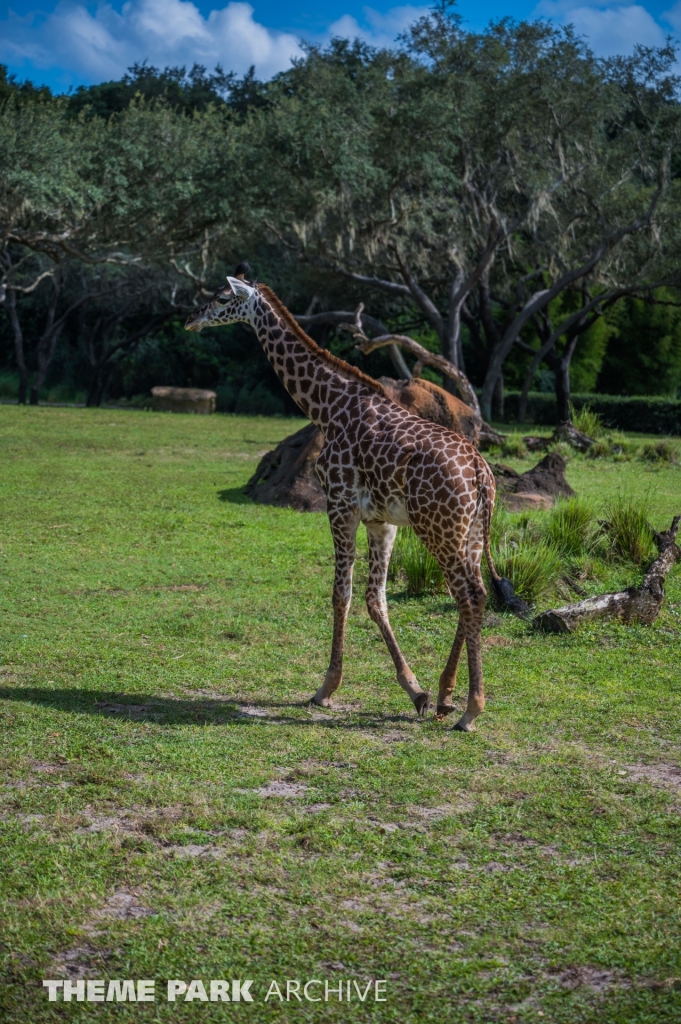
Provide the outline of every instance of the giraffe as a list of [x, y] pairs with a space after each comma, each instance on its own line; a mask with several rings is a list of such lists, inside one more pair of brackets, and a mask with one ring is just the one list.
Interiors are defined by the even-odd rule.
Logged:
[[458, 607], [459, 617], [452, 649], [439, 681], [436, 715], [440, 721], [455, 710], [452, 696], [464, 642], [467, 648], [469, 687], [467, 707], [454, 728], [470, 733], [485, 705], [481, 657], [481, 627], [486, 597], [480, 566], [484, 552], [496, 591], [503, 597], [513, 593], [509, 583], [497, 574], [490, 553], [489, 532], [495, 496], [495, 479], [485, 460], [464, 437], [409, 413], [390, 399], [381, 384], [325, 350], [308, 337], [269, 286], [247, 282], [248, 264], [241, 264], [210, 300], [190, 315], [184, 327], [191, 331], [238, 322], [250, 324], [282, 384], [303, 412], [324, 432], [324, 446], [315, 467], [327, 496], [328, 515], [335, 551], [335, 573], [332, 599], [334, 618], [330, 663], [323, 682], [310, 702], [328, 708], [342, 680], [344, 639], [351, 597], [356, 534], [361, 521], [366, 527], [369, 549], [369, 578], [365, 596], [369, 615], [377, 624], [393, 660], [399, 684], [410, 697], [418, 716], [425, 716], [430, 701], [404, 657], [389, 623], [386, 592], [388, 566], [398, 526], [410, 525], [441, 566], [448, 588]]

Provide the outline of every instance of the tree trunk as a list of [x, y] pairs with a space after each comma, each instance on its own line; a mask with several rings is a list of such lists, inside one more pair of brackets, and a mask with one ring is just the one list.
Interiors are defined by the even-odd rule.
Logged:
[[556, 415], [558, 424], [566, 423], [571, 421], [570, 401], [570, 389], [569, 366], [564, 357], [557, 360], [554, 368], [556, 403]]
[[44, 329], [37, 346], [37, 373], [30, 392], [30, 405], [39, 405], [39, 392], [43, 385], [56, 348], [56, 344], [63, 326], [63, 318], [55, 325], [55, 315], [60, 292], [60, 281], [53, 279], [53, 291], [49, 302], [47, 316]]
[[494, 417], [501, 422], [504, 418], [504, 380], [503, 373], [500, 373], [497, 379], [494, 392], [494, 407], [493, 405]]
[[681, 551], [675, 542], [681, 516], [675, 516], [669, 531], [654, 534], [658, 550], [658, 558], [651, 564], [641, 585], [621, 592], [599, 595], [574, 604], [542, 613], [533, 619], [532, 625], [538, 630], [557, 633], [572, 632], [582, 623], [596, 619], [620, 618], [627, 622], [637, 621], [648, 625], [657, 619], [665, 597], [664, 584], [666, 576], [677, 560], [681, 559]]
[[99, 407], [102, 403], [107, 389], [113, 366], [105, 361], [96, 367], [91, 377], [86, 403], [86, 407]]
[[26, 404], [28, 385], [28, 375], [25, 360], [22, 330], [16, 307], [16, 290], [7, 285], [6, 292], [6, 302], [8, 313], [14, 336], [15, 357], [19, 374], [18, 404]]
[[579, 326], [573, 336], [568, 338], [567, 346], [563, 354], [556, 359], [554, 370], [556, 386], [557, 418], [557, 423], [561, 424], [571, 422], [571, 416], [570, 399], [571, 395], [570, 374], [570, 368], [571, 360], [580, 336]]

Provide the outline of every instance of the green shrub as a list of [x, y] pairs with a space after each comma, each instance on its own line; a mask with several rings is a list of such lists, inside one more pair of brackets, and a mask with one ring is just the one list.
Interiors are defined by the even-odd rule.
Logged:
[[667, 439], [644, 444], [640, 456], [643, 461], [654, 463], [671, 463], [676, 461], [676, 451], [675, 446]]
[[16, 374], [8, 372], [2, 372], [0, 375], [0, 399], [16, 400], [18, 395], [19, 380]]
[[557, 503], [549, 513], [546, 520], [545, 533], [546, 541], [564, 556], [573, 559], [588, 553], [593, 547], [597, 534], [598, 526], [592, 505], [577, 496]]
[[603, 433], [602, 415], [594, 412], [590, 405], [586, 404], [576, 409], [571, 402], [570, 407], [571, 419], [574, 426], [580, 431], [589, 437], [595, 439], [600, 437]]
[[[578, 411], [586, 404], [601, 417], [604, 425], [621, 430], [654, 434], [681, 435], [681, 400], [655, 396], [620, 396], [600, 394], [574, 394], [572, 398], [573, 408]], [[556, 422], [556, 406], [555, 395], [541, 392], [531, 392], [528, 397], [527, 410], [527, 421], [539, 425], [553, 426]], [[507, 392], [504, 397], [506, 422], [513, 422], [517, 420], [520, 392]]]
[[518, 597], [529, 604], [535, 604], [543, 597], [551, 593], [564, 570], [561, 554], [555, 546], [546, 542], [535, 543], [510, 541], [493, 553], [495, 565], [498, 572], [510, 580]]
[[621, 496], [607, 505], [605, 511], [604, 536], [606, 541], [607, 553], [611, 558], [631, 562], [637, 565], [649, 558], [654, 550], [653, 533], [648, 521], [648, 510], [645, 503]]
[[437, 562], [410, 527], [399, 527], [392, 557], [390, 576], [394, 579], [401, 570], [406, 577], [408, 593], [414, 596], [419, 596], [427, 591], [431, 591], [443, 585], [444, 579], [440, 568]]

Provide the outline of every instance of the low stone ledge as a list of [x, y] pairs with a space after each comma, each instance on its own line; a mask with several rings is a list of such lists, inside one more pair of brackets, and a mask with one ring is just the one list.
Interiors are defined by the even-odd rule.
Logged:
[[216, 404], [216, 395], [214, 391], [195, 388], [184, 388], [165, 386], [157, 386], [151, 389], [155, 411], [167, 411], [179, 413], [211, 414], [215, 412]]

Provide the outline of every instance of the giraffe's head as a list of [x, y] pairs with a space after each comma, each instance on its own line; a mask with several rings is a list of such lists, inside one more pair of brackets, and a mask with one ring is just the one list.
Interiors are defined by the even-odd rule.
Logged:
[[257, 292], [256, 287], [245, 280], [245, 275], [248, 270], [248, 263], [238, 265], [234, 277], [227, 276], [226, 285], [216, 291], [209, 301], [191, 314], [185, 324], [185, 329], [198, 333], [205, 327], [226, 325], [242, 321], [250, 322], [253, 300]]

